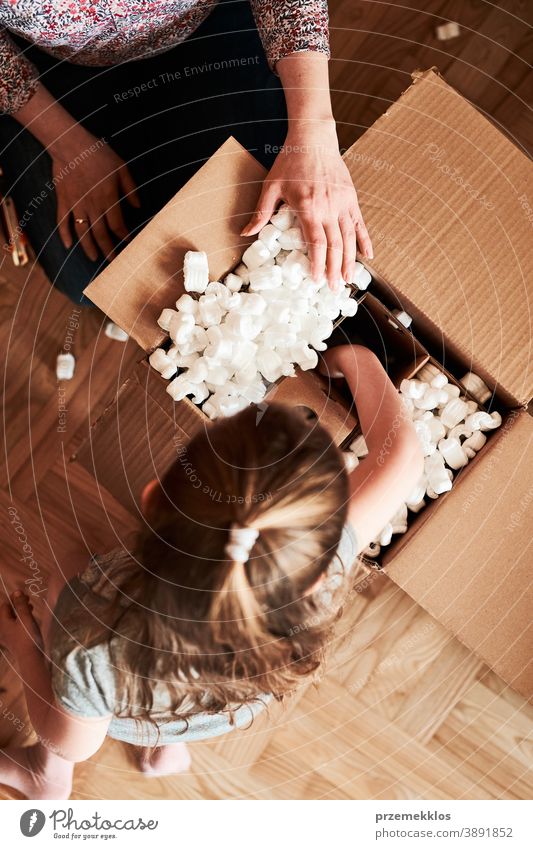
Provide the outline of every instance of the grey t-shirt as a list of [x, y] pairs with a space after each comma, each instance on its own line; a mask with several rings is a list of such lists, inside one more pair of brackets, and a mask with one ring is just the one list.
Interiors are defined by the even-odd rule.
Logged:
[[[131, 569], [131, 559], [127, 552], [118, 550], [92, 559], [86, 569], [64, 587], [56, 604], [52, 638], [52, 688], [59, 703], [70, 713], [84, 718], [112, 716], [108, 732], [109, 736], [122, 741], [144, 746], [193, 741], [217, 736], [250, 723], [272, 698], [269, 694], [235, 709], [231, 718], [230, 713], [208, 713], [209, 694], [206, 688], [205, 700], [206, 710], [189, 716], [187, 720], [174, 718], [169, 721], [170, 709], [168, 690], [161, 682], [154, 682], [154, 701], [151, 716], [159, 725], [160, 737], [149, 722], [114, 716], [125, 707], [115, 686], [115, 667], [107, 644], [100, 644], [88, 649], [82, 647], [62, 624], [75, 606], [79, 609], [79, 615], [91, 621], [98, 617], [98, 607], [115, 594], [121, 583], [121, 573]], [[350, 525], [345, 525], [337, 551], [329, 566], [326, 578], [317, 592], [319, 603], [329, 609], [340, 606], [342, 599], [338, 597], [346, 575], [353, 567], [357, 554], [357, 544], [354, 532]], [[185, 699], [180, 707], [187, 714], [192, 706]]]

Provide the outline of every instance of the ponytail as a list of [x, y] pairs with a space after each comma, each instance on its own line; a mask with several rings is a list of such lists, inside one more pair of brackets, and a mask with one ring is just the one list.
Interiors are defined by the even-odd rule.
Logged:
[[229, 634], [245, 637], [244, 645], [249, 642], [256, 642], [265, 637], [267, 633], [264, 620], [264, 614], [247, 577], [245, 564], [238, 561], [232, 561], [225, 567], [225, 574], [222, 584], [214, 595], [214, 599], [210, 611], [210, 618], [216, 642], [228, 643]]
[[229, 630], [259, 639], [266, 635], [263, 612], [248, 578], [246, 565], [249, 561], [251, 552], [259, 535], [259, 531], [251, 527], [240, 527], [234, 523], [230, 526], [228, 541], [224, 549], [227, 558], [224, 577], [211, 606], [210, 619], [219, 639], [223, 641]]

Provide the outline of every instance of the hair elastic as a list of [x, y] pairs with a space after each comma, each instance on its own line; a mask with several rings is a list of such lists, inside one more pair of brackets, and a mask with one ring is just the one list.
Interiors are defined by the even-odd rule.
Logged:
[[235, 525], [231, 525], [229, 532], [229, 540], [225, 547], [225, 552], [228, 558], [234, 561], [245, 563], [248, 561], [251, 550], [259, 535], [259, 531], [251, 527], [239, 527]]

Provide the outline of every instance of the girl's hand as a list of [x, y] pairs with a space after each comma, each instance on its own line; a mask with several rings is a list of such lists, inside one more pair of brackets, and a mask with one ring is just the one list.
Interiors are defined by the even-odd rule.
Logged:
[[11, 603], [4, 603], [0, 608], [0, 646], [8, 650], [12, 656], [16, 659], [30, 648], [35, 647], [43, 651], [44, 644], [40, 628], [33, 615], [33, 608], [28, 597], [20, 591], [15, 591], [11, 597]]
[[335, 288], [341, 276], [347, 284], [353, 281], [357, 244], [364, 257], [373, 258], [372, 245], [364, 223], [350, 174], [340, 155], [334, 122], [320, 124], [318, 130], [308, 125], [300, 129], [293, 123], [283, 149], [278, 155], [264, 183], [257, 209], [241, 235], [255, 235], [266, 224], [282, 199], [298, 214], [304, 237], [308, 244], [313, 279], [319, 279], [325, 271], [331, 288]]
[[72, 246], [70, 222], [71, 214], [74, 220], [74, 227], [84, 251], [91, 260], [97, 260], [99, 250], [108, 260], [114, 258], [114, 246], [111, 233], [123, 241], [128, 235], [120, 204], [120, 197], [124, 195], [133, 206], [138, 207], [140, 203], [135, 188], [135, 184], [125, 163], [104, 141], [97, 139], [77, 124], [61, 142], [57, 142], [50, 151], [52, 156], [53, 178], [57, 199], [58, 232], [66, 249]]

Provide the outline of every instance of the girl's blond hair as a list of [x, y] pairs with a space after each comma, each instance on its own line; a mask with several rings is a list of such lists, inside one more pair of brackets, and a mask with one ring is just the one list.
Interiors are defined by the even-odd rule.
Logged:
[[[300, 411], [273, 403], [263, 411], [251, 407], [230, 418], [221, 420], [178, 449], [178, 457], [162, 480], [150, 528], [140, 533], [129, 577], [122, 583], [116, 600], [101, 619], [106, 624], [81, 640], [86, 646], [107, 640], [114, 656], [116, 685], [126, 706], [120, 714], [149, 720], [155, 684], [167, 687], [175, 714], [181, 718], [199, 711], [222, 712], [271, 692], [278, 699], [319, 668], [337, 611], [326, 612], [311, 589], [324, 574], [338, 546], [345, 519], [348, 491], [347, 476], [341, 454], [319, 423], [308, 421]], [[226, 553], [230, 527], [255, 528], [259, 533], [246, 562], [232, 561]]]

